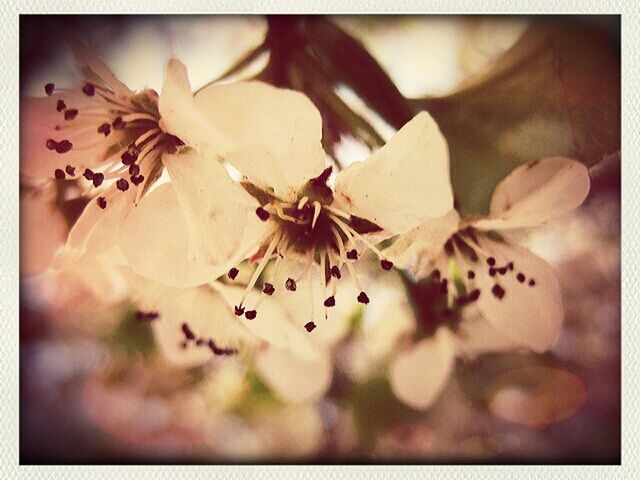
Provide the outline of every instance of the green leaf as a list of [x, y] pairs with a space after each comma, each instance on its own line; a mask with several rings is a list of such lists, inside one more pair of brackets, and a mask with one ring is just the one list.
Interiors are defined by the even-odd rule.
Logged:
[[520, 40], [497, 61], [490, 71], [448, 96], [413, 101], [415, 108], [428, 110], [439, 124], [450, 146], [453, 186], [460, 211], [466, 215], [487, 213], [492, 191], [499, 181], [518, 165], [547, 156], [561, 155], [576, 158], [588, 166], [594, 165], [607, 155], [620, 150], [620, 51], [613, 36], [597, 26], [582, 24], [573, 20], [560, 22], [537, 22], [531, 25]]
[[123, 317], [117, 325], [108, 341], [116, 352], [129, 356], [136, 356], [149, 357], [154, 353], [155, 347], [155, 342], [152, 328], [149, 322], [136, 319], [135, 311], [131, 308]]

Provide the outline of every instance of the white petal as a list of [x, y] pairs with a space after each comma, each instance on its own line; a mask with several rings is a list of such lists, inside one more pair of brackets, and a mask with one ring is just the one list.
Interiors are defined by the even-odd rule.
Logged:
[[[214, 354], [206, 343], [211, 338], [219, 348], [244, 348], [256, 344], [257, 340], [241, 323], [233, 313], [231, 307], [217, 291], [206, 286], [182, 289], [163, 286], [155, 282], [138, 280], [136, 283], [140, 308], [143, 312], [157, 312], [160, 317], [151, 321], [156, 339], [166, 358], [175, 364], [186, 367], [201, 365], [210, 360]], [[195, 336], [205, 340], [205, 345], [197, 346], [192, 342], [185, 348], [181, 347], [186, 338], [181, 326], [186, 323]]]
[[409, 268], [413, 271], [419, 270], [419, 266], [434, 259], [442, 252], [445, 242], [459, 229], [459, 216], [456, 210], [452, 209], [449, 213], [441, 217], [427, 220], [416, 228], [398, 237], [392, 245], [384, 251], [385, 256], [394, 262], [398, 268]]
[[172, 180], [173, 188], [184, 211], [189, 233], [189, 259], [207, 264], [220, 264], [235, 259], [254, 243], [258, 241], [263, 233], [265, 225], [257, 216], [255, 211], [259, 204], [236, 182], [231, 179], [223, 166], [216, 161], [199, 155], [193, 149], [183, 149], [179, 153], [171, 155], [163, 154], [163, 162]]
[[188, 259], [189, 238], [186, 219], [175, 192], [171, 184], [164, 184], [144, 197], [138, 206], [134, 208], [122, 224], [119, 239], [120, 248], [134, 271], [140, 275], [170, 286], [183, 287], [195, 286], [208, 283], [226, 272], [228, 266], [211, 266]]
[[453, 208], [453, 197], [449, 172], [449, 156], [447, 144], [435, 121], [425, 112], [421, 112], [399, 130], [386, 145], [379, 149], [367, 161], [355, 163], [338, 174], [336, 180], [336, 204], [349, 213], [365, 218], [396, 234], [403, 233], [417, 227], [427, 219], [444, 215]]
[[483, 353], [500, 352], [510, 351], [525, 346], [503, 334], [495, 325], [484, 318], [477, 308], [470, 311], [464, 312], [465, 316], [460, 323], [455, 340], [457, 354], [465, 357], [472, 358]]
[[441, 327], [434, 336], [420, 341], [398, 355], [390, 367], [389, 378], [393, 392], [403, 402], [416, 409], [426, 409], [435, 401], [445, 385], [451, 373], [455, 357], [454, 345], [449, 332], [445, 327]]
[[228, 139], [196, 105], [191, 89], [185, 66], [176, 59], [171, 59], [168, 64], [165, 79], [159, 101], [159, 109], [161, 116], [162, 127], [170, 133], [178, 137], [187, 145], [197, 150], [211, 160], [217, 160], [222, 152], [229, 148]]
[[133, 188], [123, 193], [112, 186], [104, 193], [107, 203], [106, 209], [102, 209], [97, 202], [97, 198], [92, 199], [87, 205], [71, 230], [64, 250], [55, 261], [59, 267], [70, 264], [84, 255], [97, 256], [107, 252], [118, 244], [118, 236], [122, 223], [132, 210], [135, 193]]
[[[278, 301], [272, 298], [266, 298], [258, 309], [257, 317], [251, 321], [241, 316], [242, 324], [257, 337], [265, 341], [275, 348], [287, 351], [306, 361], [318, 361], [321, 349], [316, 346], [310, 337], [309, 333], [301, 326], [294, 322], [287, 312]], [[225, 285], [217, 282], [213, 285], [229, 305], [237, 305], [246, 289], [242, 287]], [[254, 290], [248, 296], [244, 304], [247, 310], [257, 303], [260, 294], [259, 290]]]
[[299, 403], [313, 400], [321, 396], [329, 387], [332, 376], [332, 369], [330, 359], [326, 354], [313, 361], [304, 360], [287, 351], [274, 348], [269, 348], [257, 357], [257, 367], [264, 380], [282, 399], [290, 402]]
[[321, 146], [322, 130], [322, 121], [318, 110], [305, 95], [291, 90], [279, 89], [263, 83], [254, 81], [223, 85], [213, 85], [204, 89], [196, 95], [196, 103], [231, 140], [231, 149], [224, 153], [224, 158], [257, 186], [267, 190], [284, 200], [296, 201], [296, 192], [310, 179], [319, 175], [325, 167], [325, 154]]
[[550, 157], [518, 167], [500, 182], [494, 191], [491, 202], [489, 219], [476, 222], [474, 226], [485, 230], [490, 229], [517, 228], [536, 226], [566, 214], [581, 205], [589, 192], [590, 182], [587, 168], [577, 161], [562, 157]]
[[[484, 316], [500, 333], [509, 337], [515, 342], [532, 349], [537, 352], [542, 352], [549, 348], [557, 336], [563, 320], [563, 305], [560, 287], [552, 268], [543, 260], [522, 247], [483, 241], [480, 246], [496, 259], [496, 266], [503, 266], [510, 262], [514, 262], [514, 269], [503, 275], [497, 274], [493, 277], [476, 270], [477, 286], [481, 291], [477, 304]], [[501, 299], [491, 291], [497, 283], [504, 291], [504, 295]], [[520, 272], [526, 277], [522, 283], [516, 279]], [[532, 286], [528, 285], [531, 280], [536, 283]]]
[[91, 50], [83, 43], [73, 36], [69, 36], [67, 39], [74, 58], [79, 66], [88, 68], [113, 90], [119, 97], [129, 97], [134, 94], [126, 85], [119, 81], [103, 61]]

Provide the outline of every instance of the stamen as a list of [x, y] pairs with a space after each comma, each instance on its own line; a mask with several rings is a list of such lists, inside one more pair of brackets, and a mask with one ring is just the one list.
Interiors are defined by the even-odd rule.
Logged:
[[237, 306], [234, 306], [234, 312], [236, 316], [241, 316], [243, 315], [245, 310], [243, 306], [239, 305], [235, 305]]
[[89, 83], [87, 83], [83, 86], [82, 90], [85, 95], [90, 96], [94, 96], [95, 92], [95, 88], [93, 84]]
[[236, 268], [234, 267], [230, 269], [227, 275], [231, 280], [235, 280], [239, 272], [240, 271]]
[[321, 204], [317, 201], [313, 201], [314, 212], [311, 226], [312, 230], [315, 228], [315, 225], [320, 214], [322, 209]]
[[275, 291], [275, 288], [273, 284], [267, 282], [267, 283], [264, 284], [263, 290], [262, 290], [264, 294], [271, 296]]
[[536, 285], [536, 283], [534, 279], [530, 279], [528, 283], [529, 286], [532, 287]]
[[126, 179], [119, 179], [116, 183], [117, 188], [121, 191], [124, 192], [128, 190], [129, 186], [129, 184]]
[[59, 113], [60, 112], [66, 109], [66, 105], [64, 101], [60, 99], [59, 99], [56, 104], [56, 109]]
[[393, 262], [384, 259], [380, 262], [382, 269], [389, 271], [393, 266]]
[[347, 252], [346, 253], [346, 258], [352, 260], [357, 260], [358, 258], [358, 253], [356, 249], [352, 249]]
[[296, 281], [292, 278], [288, 278], [285, 283], [285, 288], [290, 291], [295, 291], [297, 290], [297, 286]]
[[486, 261], [489, 266], [493, 267], [495, 265], [496, 261], [494, 257], [488, 257]]
[[308, 196], [304, 196], [299, 202], [297, 206], [298, 211], [299, 210], [303, 210], [302, 209], [309, 199]]
[[522, 283], [524, 282], [526, 278], [524, 274], [520, 272], [521, 273], [518, 273], [516, 277], [518, 281], [518, 282]]
[[92, 180], [94, 187], [98, 187], [103, 183], [104, 179], [104, 174], [99, 172], [95, 173], [94, 172]]
[[264, 222], [268, 220], [270, 217], [270, 215], [268, 211], [261, 207], [258, 207], [255, 211], [260, 220]]
[[331, 307], [335, 306], [335, 297], [333, 296], [329, 296], [331, 297], [326, 298], [324, 302], [324, 306], [327, 307]]
[[313, 331], [316, 327], [316, 325], [312, 320], [304, 325], [304, 327], [309, 333]]
[[65, 169], [66, 173], [70, 175], [71, 176], [75, 175], [75, 167], [71, 166], [72, 165], [67, 165]]
[[[274, 235], [263, 256], [255, 270], [246, 288], [239, 305], [243, 305], [249, 292], [252, 290], [260, 275], [266, 266], [272, 255], [274, 251], [276, 246], [280, 240], [280, 235], [277, 231]], [[245, 317], [250, 313], [246, 312]], [[250, 319], [252, 318], [246, 317]]]
[[331, 276], [332, 276], [337, 279], [340, 279], [341, 277], [341, 272], [338, 266], [334, 265], [333, 265], [330, 270]]
[[57, 153], [62, 154], [67, 152], [71, 150], [73, 146], [73, 145], [70, 141], [65, 139], [55, 145], [55, 149]]
[[187, 340], [195, 340], [195, 336], [193, 332], [186, 323], [182, 323], [181, 328]]
[[358, 302], [364, 304], [368, 304], [370, 300], [366, 293], [363, 291], [361, 291], [358, 296], [357, 299]]
[[506, 292], [505, 291], [499, 284], [495, 284], [492, 289], [491, 291], [494, 296], [498, 299], [500, 300], [504, 297]]
[[257, 311], [255, 310], [249, 310], [245, 312], [245, 316], [248, 320], [252, 320], [256, 318], [257, 314]]
[[107, 205], [107, 201], [106, 201], [105, 197], [101, 196], [97, 198], [97, 202], [98, 206], [102, 209], [106, 209]]
[[76, 109], [67, 109], [64, 114], [64, 116], [65, 120], [69, 121], [74, 119], [76, 118], [78, 114], [78, 110]]
[[47, 96], [51, 96], [53, 94], [55, 87], [56, 86], [52, 83], [47, 83], [44, 87], [45, 92]]
[[59, 180], [65, 179], [65, 173], [64, 171], [60, 169], [56, 169], [54, 173], [55, 178]]

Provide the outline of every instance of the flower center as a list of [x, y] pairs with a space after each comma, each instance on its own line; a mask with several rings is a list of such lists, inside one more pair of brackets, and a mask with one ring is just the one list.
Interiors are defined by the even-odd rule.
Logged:
[[[157, 167], [161, 153], [173, 151], [184, 142], [165, 131], [160, 127], [160, 116], [157, 105], [157, 93], [152, 90], [145, 90], [128, 98], [117, 97], [110, 89], [87, 82], [81, 90], [87, 100], [81, 108], [74, 106], [66, 95], [70, 90], [58, 89], [52, 84], [46, 84], [45, 89], [46, 94], [61, 93], [55, 107], [61, 121], [54, 126], [55, 130], [61, 132], [63, 138], [59, 140], [48, 138], [45, 147], [61, 155], [71, 152], [81, 152], [87, 155], [72, 157], [81, 161], [54, 171], [54, 177], [59, 180], [83, 177], [98, 189], [105, 181], [114, 180], [118, 191], [125, 192], [132, 186], [137, 189], [135, 200], [137, 204], [153, 174], [158, 174]], [[98, 197], [97, 202], [101, 209], [107, 208], [110, 195]], [[91, 158], [91, 163], [82, 163], [85, 158]]]
[[[346, 267], [359, 291], [357, 301], [366, 305], [370, 301], [359, 280], [354, 264], [367, 249], [377, 255], [384, 270], [390, 270], [393, 265], [366, 236], [382, 230], [378, 225], [333, 207], [333, 193], [326, 183], [331, 172], [330, 167], [318, 177], [311, 180], [303, 189], [297, 202], [286, 202], [272, 196], [254, 186], [244, 183], [245, 188], [262, 204], [256, 210], [256, 215], [264, 222], [268, 224], [267, 233], [253, 245], [247, 253], [258, 250], [249, 260], [259, 261], [241, 300], [235, 307], [235, 314], [251, 320], [257, 317], [257, 309], [264, 297], [273, 295], [277, 287], [273, 281], [283, 264], [293, 260], [305, 264], [302, 273], [296, 276], [287, 276], [283, 286], [288, 292], [295, 292], [299, 283], [307, 277], [309, 281], [309, 290], [313, 296], [311, 268], [319, 266], [324, 292], [325, 319], [328, 308], [334, 307], [338, 281], [342, 278], [342, 269]], [[251, 309], [245, 304], [247, 297], [271, 259], [275, 259], [273, 269], [263, 285], [261, 297]], [[232, 281], [238, 274], [237, 268], [232, 268], [227, 275]], [[317, 326], [311, 321], [304, 326], [309, 333]], [[311, 307], [313, 310], [313, 298], [311, 298]]]

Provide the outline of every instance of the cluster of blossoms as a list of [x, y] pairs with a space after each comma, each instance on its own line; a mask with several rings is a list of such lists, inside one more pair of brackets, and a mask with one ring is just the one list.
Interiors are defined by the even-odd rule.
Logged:
[[[589, 177], [583, 165], [567, 158], [549, 158], [518, 167], [496, 187], [487, 218], [461, 219], [454, 207], [447, 142], [427, 112], [420, 112], [368, 159], [335, 173], [322, 147], [322, 116], [305, 95], [258, 82], [213, 84], [192, 95], [185, 68], [177, 59], [169, 62], [162, 91], [130, 91], [82, 43], [71, 42], [76, 61], [87, 71], [86, 82], [73, 91], [46, 84], [44, 97], [22, 100], [22, 174], [62, 182], [76, 179], [85, 196], [91, 198], [52, 265], [61, 269], [95, 256], [127, 268], [140, 305], [139, 320], [151, 322], [164, 353], [180, 365], [199, 365], [216, 356], [230, 356], [258, 346], [257, 363], [267, 381], [289, 399], [304, 400], [324, 392], [331, 380], [331, 347], [347, 334], [347, 313], [376, 300], [366, 284], [381, 273], [369, 272], [370, 259], [375, 257], [382, 273], [400, 268], [432, 283], [442, 297], [441, 327], [419, 329], [420, 318], [404, 335], [414, 339], [392, 361], [389, 373], [394, 392], [405, 402], [420, 409], [431, 404], [456, 355], [455, 340], [471, 336], [468, 324], [453, 321], [461, 309], [476, 309], [482, 319], [515, 345], [542, 351], [552, 343], [563, 319], [560, 289], [548, 264], [511, 241], [510, 233], [542, 224], [579, 206], [589, 191]], [[380, 321], [395, 322], [393, 315]]]

